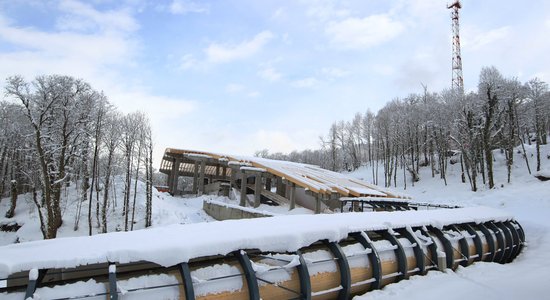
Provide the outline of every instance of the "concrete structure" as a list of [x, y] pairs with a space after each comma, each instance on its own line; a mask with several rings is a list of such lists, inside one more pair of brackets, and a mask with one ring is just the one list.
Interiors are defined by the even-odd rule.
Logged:
[[234, 219], [245, 219], [265, 217], [272, 217], [273, 215], [266, 213], [261, 213], [257, 211], [242, 207], [214, 201], [203, 201], [203, 210], [209, 215], [218, 221]]

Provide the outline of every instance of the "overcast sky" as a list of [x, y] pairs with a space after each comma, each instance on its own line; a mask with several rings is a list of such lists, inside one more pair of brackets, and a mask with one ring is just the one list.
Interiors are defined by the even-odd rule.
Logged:
[[[444, 0], [268, 1], [261, 0], [175, 1], [134, 0], [58, 1], [22, 1], [0, 0], [0, 73], [2, 90], [6, 76], [21, 74], [30, 80], [40, 74], [64, 74], [82, 78], [101, 91], [124, 112], [141, 110], [149, 114], [155, 135], [157, 163], [166, 147], [212, 151], [223, 153], [249, 155], [265, 147], [272, 152], [319, 148], [319, 135], [325, 135], [332, 122], [351, 119], [355, 112], [376, 111], [393, 98], [421, 92], [421, 83], [436, 91], [449, 87], [451, 82], [451, 32], [450, 13]], [[514, 76], [523, 81], [536, 77], [550, 82], [550, 1], [464, 0], [461, 12], [461, 30], [463, 65], [466, 90], [475, 90], [481, 67], [495, 65], [505, 76]]]

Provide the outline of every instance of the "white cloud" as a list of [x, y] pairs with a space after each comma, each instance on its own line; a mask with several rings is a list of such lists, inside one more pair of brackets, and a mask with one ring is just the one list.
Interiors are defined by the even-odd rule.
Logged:
[[321, 69], [321, 73], [326, 76], [332, 79], [345, 77], [345, 76], [349, 75], [349, 72], [345, 70], [339, 68], [331, 67], [325, 67]]
[[167, 7], [168, 11], [173, 14], [177, 14], [198, 13], [208, 13], [210, 9], [208, 5], [206, 4], [192, 1], [182, 0], [173, 0], [171, 4]]
[[466, 28], [461, 36], [461, 46], [475, 50], [479, 49], [498, 41], [503, 40], [511, 34], [511, 28], [508, 26], [498, 28], [485, 31], [481, 31], [476, 28]]
[[129, 14], [127, 10], [116, 10], [101, 12], [95, 9], [91, 6], [87, 4], [72, 0], [64, 0], [59, 3], [59, 9], [66, 14], [62, 16], [57, 20], [57, 28], [64, 30], [75, 30], [79, 31], [84, 30], [92, 30], [98, 28], [103, 31], [116, 31], [129, 32], [137, 30], [140, 27], [133, 17]]
[[270, 31], [262, 31], [250, 40], [247, 40], [237, 44], [222, 44], [214, 43], [210, 45], [204, 50], [207, 57], [207, 62], [212, 63], [225, 63], [250, 57], [260, 51], [274, 36]]
[[277, 9], [273, 13], [270, 18], [273, 20], [281, 20], [286, 18], [287, 12], [285, 8], [283, 7], [281, 7]]
[[[185, 99], [156, 95], [140, 83], [131, 82], [137, 78], [122, 73], [120, 67], [132, 69], [140, 48], [133, 36], [133, 30], [140, 27], [130, 13], [123, 10], [116, 12], [102, 12], [74, 1], [65, 1], [57, 8], [63, 11], [72, 7], [76, 9], [70, 14], [81, 17], [81, 25], [72, 24], [61, 29], [65, 15], [58, 19], [59, 31], [49, 31], [28, 27], [12, 26], [0, 13], [0, 43], [12, 46], [5, 50], [0, 51], [0, 73], [6, 76], [19, 74], [31, 81], [35, 76], [45, 74], [62, 74], [81, 78], [91, 84], [94, 89], [104, 91], [109, 100], [124, 112], [139, 110], [146, 112], [150, 119], [153, 130], [161, 147], [170, 143], [170, 137], [167, 133], [173, 131], [173, 122], [196, 109], [198, 102]], [[120, 20], [114, 20], [112, 16], [121, 16]], [[155, 153], [156, 159], [162, 154]], [[4, 82], [0, 81], [0, 91]]]
[[244, 86], [240, 84], [235, 83], [231, 83], [231, 84], [226, 85], [226, 91], [229, 93], [236, 93], [241, 92], [245, 90], [245, 86]]
[[363, 18], [358, 18], [352, 17], [339, 21], [335, 21], [329, 22], [325, 30], [330, 39], [331, 44], [336, 48], [351, 49], [364, 49], [376, 46], [384, 43], [394, 38], [404, 31], [404, 25], [398, 21], [394, 20], [387, 15], [373, 15]]
[[[337, 8], [335, 2], [330, 0], [326, 1], [326, 0], [320, 1], [314, 1], [313, 4], [309, 5], [306, 11], [306, 15], [314, 20], [323, 22], [335, 18], [341, 18], [349, 16], [352, 13], [347, 9]], [[311, 2], [306, 2], [309, 4]]]
[[258, 71], [258, 75], [262, 78], [269, 81], [274, 82], [278, 81], [282, 78], [282, 74], [279, 72], [274, 68], [270, 66], [264, 66]]
[[225, 90], [227, 93], [232, 94], [236, 94], [243, 95], [250, 98], [255, 98], [261, 95], [258, 91], [252, 90], [247, 87], [244, 85], [236, 83], [231, 83], [226, 85]]
[[293, 81], [291, 84], [293, 87], [302, 88], [311, 88], [315, 86], [319, 83], [319, 80], [313, 77], [308, 77], [306, 78], [305, 78]]
[[181, 59], [180, 68], [184, 70], [191, 69], [198, 67], [200, 64], [200, 62], [191, 54], [185, 54]]

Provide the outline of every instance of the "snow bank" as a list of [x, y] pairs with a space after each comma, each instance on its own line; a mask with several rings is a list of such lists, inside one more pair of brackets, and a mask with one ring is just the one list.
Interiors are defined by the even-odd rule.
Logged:
[[9, 245], [0, 247], [0, 278], [22, 270], [53, 268], [64, 268], [97, 263], [110, 262], [126, 263], [145, 260], [165, 266], [171, 266], [194, 258], [213, 255], [224, 255], [239, 249], [257, 249], [277, 252], [294, 251], [323, 239], [338, 241], [345, 238], [351, 232], [432, 225], [440, 227], [450, 224], [473, 222], [504, 221], [514, 219], [511, 215], [501, 210], [485, 207], [472, 207], [468, 208], [420, 211], [351, 213], [319, 215], [296, 215], [254, 219], [180, 225], [174, 225], [131, 232], [121, 232], [85, 237], [63, 238]]

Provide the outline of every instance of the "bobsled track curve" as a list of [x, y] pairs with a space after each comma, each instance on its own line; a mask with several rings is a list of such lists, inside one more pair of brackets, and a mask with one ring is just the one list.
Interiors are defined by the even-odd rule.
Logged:
[[[522, 250], [525, 239], [523, 228], [513, 218], [498, 210], [481, 207], [421, 211], [350, 213], [328, 215], [279, 217], [208, 223], [196, 228], [190, 225], [175, 226], [169, 235], [174, 241], [170, 258], [156, 260], [137, 249], [131, 257], [123, 259], [118, 256], [116, 247], [104, 242], [88, 252], [98, 254], [94, 259], [78, 257], [79, 253], [65, 252], [66, 262], [54, 258], [53, 254], [43, 254], [72, 239], [44, 241], [23, 249], [25, 243], [0, 250], [0, 299], [26, 299], [37, 295], [42, 299], [131, 299], [138, 296], [150, 295], [154, 298], [185, 299], [347, 299], [407, 278], [413, 275], [423, 275], [432, 270], [455, 269], [459, 266], [467, 266], [479, 261], [501, 263], [511, 262]], [[140, 239], [144, 249], [148, 243], [156, 243], [155, 239], [133, 233], [124, 233], [132, 245], [133, 239]], [[34, 258], [10, 260], [9, 255], [30, 253], [28, 248], [35, 248], [36, 254]], [[194, 243], [185, 232], [198, 228], [205, 239]], [[258, 230], [266, 240], [259, 241], [254, 235]], [[203, 247], [210, 250], [196, 254], [193, 249]], [[159, 230], [151, 229], [151, 237], [162, 235]], [[226, 245], [216, 250], [216, 240], [223, 241]], [[108, 233], [102, 241], [109, 240]], [[240, 234], [226, 234], [236, 231]], [[75, 243], [84, 240], [74, 239]]]

